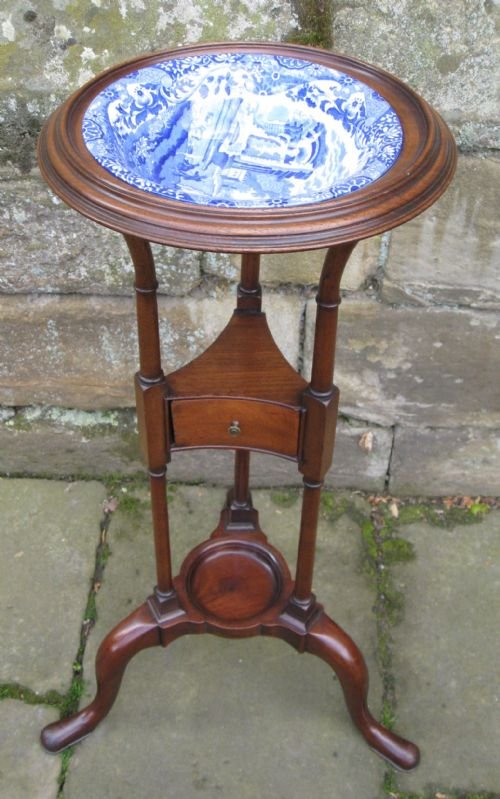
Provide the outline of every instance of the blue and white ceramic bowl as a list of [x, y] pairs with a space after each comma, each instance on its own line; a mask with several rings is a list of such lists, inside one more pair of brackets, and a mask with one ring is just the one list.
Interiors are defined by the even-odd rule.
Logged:
[[213, 54], [180, 57], [137, 70], [108, 85], [93, 100], [84, 114], [83, 133], [84, 143], [97, 162], [116, 177], [141, 190], [184, 203], [241, 208], [257, 208], [295, 206], [328, 200], [363, 188], [384, 174], [396, 162], [402, 146], [402, 126], [393, 108], [379, 93], [347, 74], [316, 63], [272, 54], [225, 52]]

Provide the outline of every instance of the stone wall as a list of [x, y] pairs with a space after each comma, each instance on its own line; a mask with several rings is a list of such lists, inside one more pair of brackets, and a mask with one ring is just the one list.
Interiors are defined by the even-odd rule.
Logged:
[[[443, 114], [455, 134], [461, 152], [457, 177], [445, 196], [427, 213], [393, 232], [358, 245], [345, 276], [336, 382], [341, 390], [341, 414], [335, 463], [328, 480], [333, 484], [403, 494], [500, 493], [500, 253], [498, 223], [500, 201], [498, 37], [500, 6], [497, 0], [345, 0], [328, 4], [322, 1], [200, 0], [5, 0], [0, 15], [0, 472], [54, 475], [136, 471], [139, 467], [131, 379], [137, 363], [131, 267], [121, 237], [89, 223], [54, 198], [36, 173], [34, 146], [41, 123], [60, 101], [99, 70], [140, 52], [202, 40], [242, 39], [291, 40], [329, 47], [376, 63], [407, 81]], [[222, 327], [232, 308], [237, 269], [233, 258], [156, 247], [161, 292], [160, 306], [165, 365], [169, 371], [201, 351]], [[310, 363], [315, 281], [319, 273], [321, 253], [296, 256], [269, 256], [263, 259], [264, 303], [275, 338], [292, 364], [307, 373]], [[176, 455], [172, 477], [228, 482], [231, 470], [227, 452]], [[280, 459], [254, 457], [254, 482], [262, 484], [296, 483], [296, 470]]]

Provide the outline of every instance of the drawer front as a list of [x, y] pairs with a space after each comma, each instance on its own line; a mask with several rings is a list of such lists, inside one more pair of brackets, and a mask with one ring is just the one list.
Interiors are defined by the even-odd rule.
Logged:
[[170, 401], [173, 432], [173, 450], [194, 447], [209, 447], [246, 448], [267, 451], [293, 458], [298, 458], [298, 450], [300, 419], [301, 411], [297, 409], [272, 403], [255, 400], [217, 398], [215, 399], [182, 399]]

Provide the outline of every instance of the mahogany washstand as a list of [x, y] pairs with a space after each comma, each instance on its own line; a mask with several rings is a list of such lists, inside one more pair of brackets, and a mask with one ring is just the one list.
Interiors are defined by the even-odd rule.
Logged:
[[[140, 369], [135, 380], [140, 433], [150, 477], [157, 576], [155, 592], [104, 639], [96, 656], [97, 696], [84, 710], [44, 728], [41, 738], [47, 751], [58, 752], [91, 732], [112, 707], [128, 660], [145, 647], [166, 646], [181, 635], [207, 632], [232, 638], [262, 634], [279, 637], [300, 651], [317, 655], [331, 666], [339, 678], [352, 719], [369, 745], [396, 767], [410, 770], [419, 762], [418, 748], [375, 721], [367, 707], [368, 674], [362, 655], [348, 635], [328, 617], [311, 590], [321, 487], [333, 455], [339, 392], [332, 382], [341, 274], [357, 241], [400, 225], [428, 207], [441, 195], [452, 178], [456, 157], [453, 139], [440, 117], [410, 89], [391, 75], [357, 60], [302, 46], [255, 43], [198, 45], [142, 56], [105, 72], [84, 86], [52, 115], [39, 138], [39, 160], [42, 173], [54, 191], [76, 211], [124, 235], [135, 267]], [[236, 311], [219, 337], [195, 360], [165, 377], [161, 367], [155, 269], [149, 242], [207, 251], [242, 254]], [[289, 365], [273, 340], [260, 304], [259, 259], [262, 253], [305, 251], [328, 247], [319, 284], [312, 375], [309, 383]], [[235, 450], [235, 479], [214, 533], [187, 555], [178, 577], [172, 576], [166, 486], [166, 464], [177, 449], [222, 448]], [[295, 580], [281, 554], [267, 542], [249, 494], [249, 455], [253, 449], [296, 460], [304, 485]]]

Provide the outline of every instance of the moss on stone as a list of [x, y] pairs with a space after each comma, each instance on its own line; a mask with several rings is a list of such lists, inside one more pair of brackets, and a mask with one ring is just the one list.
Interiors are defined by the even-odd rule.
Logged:
[[373, 524], [370, 520], [366, 520], [361, 527], [361, 534], [365, 550], [367, 560], [367, 564], [370, 572], [373, 572], [374, 568], [376, 568], [376, 564], [378, 553], [376, 541], [374, 533], [375, 533], [375, 528]]
[[386, 771], [384, 775], [383, 784], [383, 790], [385, 794], [393, 799], [395, 799], [396, 795], [396, 778], [395, 773], [392, 769]]
[[386, 772], [383, 785], [384, 791], [390, 799], [436, 799], [437, 796], [440, 799], [498, 799], [498, 792], [481, 791], [465, 792], [450, 789], [442, 788], [438, 790], [430, 788], [421, 793], [410, 792], [398, 790], [397, 783], [396, 774], [393, 770]]
[[488, 512], [487, 506], [483, 506], [482, 503], [477, 503], [469, 508], [463, 508], [453, 507], [448, 509], [444, 514], [444, 523], [449, 528], [457, 525], [472, 524], [476, 524], [482, 521], [483, 516]]
[[120, 460], [129, 461], [136, 461], [140, 456], [140, 446], [139, 435], [136, 429], [132, 429], [120, 430], [120, 440], [115, 449], [116, 453]]
[[62, 793], [69, 769], [70, 762], [74, 751], [74, 747], [69, 747], [61, 753], [61, 770], [58, 779], [58, 785], [59, 787], [58, 796], [60, 799], [64, 799], [63, 793]]
[[29, 173], [35, 164], [35, 146], [41, 127], [41, 119], [30, 111], [25, 97], [13, 95], [10, 99], [11, 109], [5, 107], [0, 110], [0, 116], [5, 117], [0, 128], [0, 165], [13, 164], [24, 174]]
[[426, 518], [426, 509], [418, 505], [404, 505], [399, 508], [399, 523], [404, 525], [416, 522]]
[[480, 523], [490, 509], [486, 503], [477, 501], [468, 506], [461, 507], [452, 505], [448, 507], [439, 501], [427, 504], [422, 502], [418, 503], [411, 502], [399, 506], [398, 524], [411, 524], [423, 520], [438, 527], [452, 528], [457, 525]]
[[61, 707], [64, 701], [64, 696], [54, 690], [47, 691], [43, 694], [39, 694], [28, 687], [13, 683], [0, 684], [0, 700], [7, 699], [16, 699], [32, 705], [36, 705], [40, 704]]
[[136, 517], [140, 515], [145, 508], [149, 506], [149, 503], [129, 493], [128, 493], [119, 498], [119, 510], [124, 514]]
[[[94, 590], [88, 596], [87, 604], [85, 610], [84, 617], [84, 621], [88, 623], [95, 624], [97, 618], [96, 595]], [[79, 672], [82, 669], [78, 669]]]
[[321, 497], [321, 505], [323, 514], [327, 520], [333, 523], [352, 508], [346, 496], [344, 496], [336, 492], [323, 491]]
[[148, 486], [148, 478], [146, 472], [142, 471], [131, 475], [125, 475], [122, 473], [109, 473], [105, 476], [104, 481], [108, 495], [119, 498], [124, 492], [142, 491], [146, 490]]
[[69, 689], [61, 704], [61, 719], [72, 715], [78, 711], [79, 703], [84, 691], [84, 683], [82, 673], [74, 674], [74, 675]]
[[385, 699], [383, 702], [381, 714], [380, 718], [381, 722], [386, 728], [390, 730], [394, 729], [395, 719], [394, 710], [388, 702]]
[[284, 507], [286, 508], [291, 507], [296, 504], [299, 497], [299, 492], [295, 489], [288, 489], [290, 490], [272, 491], [270, 497], [272, 502], [280, 507]]
[[327, 0], [293, 0], [293, 7], [297, 16], [299, 25], [298, 30], [290, 33], [287, 37], [288, 41], [295, 43], [331, 49], [332, 45], [332, 31], [333, 25], [332, 4]]
[[380, 542], [380, 548], [381, 556], [385, 564], [391, 564], [405, 562], [412, 560], [415, 556], [415, 552], [411, 543], [404, 539], [396, 536], [392, 536]]
[[5, 423], [6, 427], [7, 427], [17, 432], [28, 432], [32, 429], [32, 425], [30, 421], [21, 413], [17, 413]]
[[0, 75], [7, 77], [10, 73], [11, 65], [11, 61], [15, 55], [17, 48], [16, 42], [5, 42], [0, 47]]

